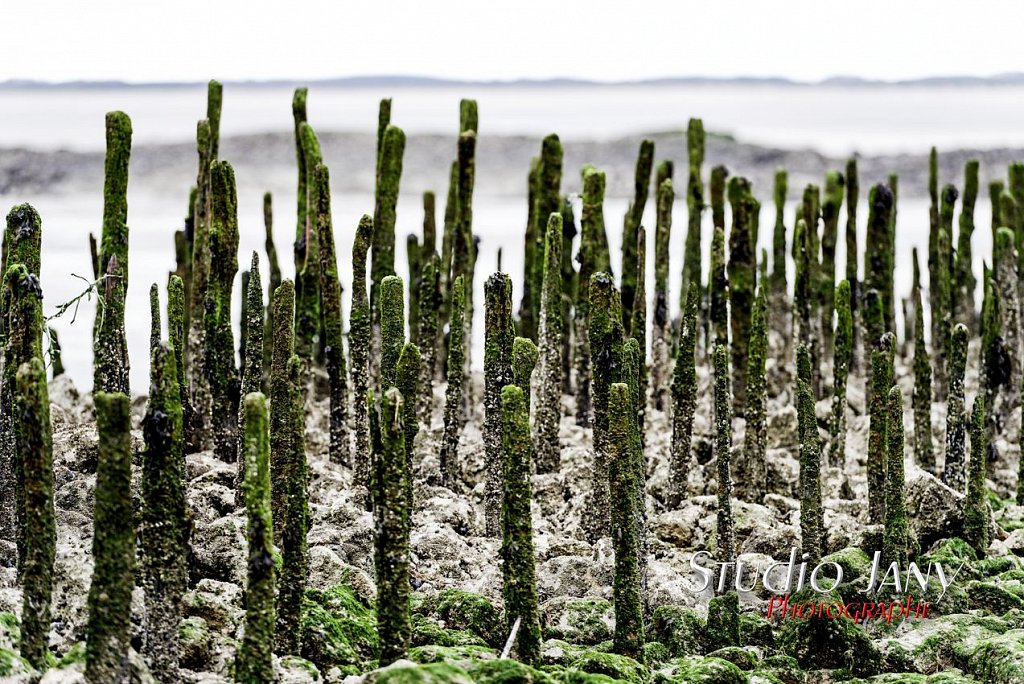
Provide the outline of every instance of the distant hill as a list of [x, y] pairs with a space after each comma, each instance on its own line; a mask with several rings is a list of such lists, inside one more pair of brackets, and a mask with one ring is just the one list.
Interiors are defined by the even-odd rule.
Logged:
[[[228, 85], [250, 87], [289, 87], [303, 85], [323, 87], [352, 88], [390, 86], [419, 87], [467, 86], [503, 88], [510, 87], [594, 87], [701, 85], [713, 86], [724, 85], [761, 85], [803, 87], [879, 87], [951, 86], [956, 87], [989, 86], [1024, 86], [1024, 71], [987, 76], [938, 76], [904, 80], [876, 80], [850, 76], [836, 76], [813, 82], [795, 80], [779, 77], [733, 77], [727, 78], [691, 76], [668, 77], [622, 81], [603, 81], [573, 78], [497, 80], [466, 80], [407, 75], [373, 75], [304, 80], [294, 79], [224, 81]], [[52, 82], [23, 79], [0, 80], [0, 89], [82, 89], [198, 87], [203, 83], [196, 81], [131, 83], [117, 80]]]

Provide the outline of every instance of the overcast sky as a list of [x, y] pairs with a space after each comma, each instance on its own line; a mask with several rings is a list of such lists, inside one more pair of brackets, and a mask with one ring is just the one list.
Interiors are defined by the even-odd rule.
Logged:
[[29, 2], [0, 1], [0, 18], [4, 36], [0, 61], [0, 80], [19, 78], [53, 81], [114, 79], [132, 81], [268, 79], [309, 79], [358, 75], [421, 75], [473, 79], [544, 78], [558, 76], [619, 80], [667, 76], [779, 76], [810, 81], [834, 75], [897, 79], [936, 75], [986, 75], [1024, 70], [1024, 4], [1016, 0], [849, 0], [845, 2], [737, 0], [618, 1], [514, 0], [494, 2], [452, 0], [374, 1], [315, 0], [304, 2], [236, 0], [182, 0], [140, 3], [136, 0], [33, 0]]

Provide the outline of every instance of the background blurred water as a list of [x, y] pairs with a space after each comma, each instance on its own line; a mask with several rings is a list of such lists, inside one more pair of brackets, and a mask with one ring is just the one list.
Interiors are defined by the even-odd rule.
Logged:
[[[986, 148], [1024, 145], [1024, 88], [945, 88], [724, 86], [663, 87], [387, 88], [311, 89], [310, 120], [321, 131], [374, 131], [380, 97], [394, 97], [392, 120], [411, 133], [451, 133], [453, 158], [459, 97], [479, 99], [482, 135], [559, 133], [564, 141], [599, 139], [642, 132], [684, 130], [689, 116], [702, 116], [708, 131], [729, 132], [741, 140], [785, 147], [808, 147], [833, 154], [923, 152], [930, 146]], [[192, 141], [197, 119], [205, 115], [205, 87], [130, 89], [0, 90], [0, 148], [103, 150], [103, 115], [120, 108], [132, 115], [135, 144]], [[129, 184], [129, 224], [131, 231], [131, 270], [127, 321], [133, 393], [148, 392], [149, 285], [157, 281], [165, 302], [167, 273], [174, 267], [173, 231], [181, 227], [193, 174], [144, 186]], [[44, 227], [42, 280], [47, 314], [83, 290], [85, 284], [71, 274], [91, 277], [87, 234], [99, 231], [102, 208], [102, 185], [89, 192], [56, 194], [45, 191], [0, 196], [2, 208], [28, 200], [41, 212]], [[521, 298], [523, 233], [527, 212], [525, 195], [514, 199], [477, 184], [474, 200], [474, 231], [482, 238], [475, 284], [474, 364], [482, 365], [482, 288], [485, 277], [495, 269], [497, 249], [503, 248], [503, 269], [513, 276], [515, 306]], [[268, 189], [275, 194], [275, 240], [284, 277], [293, 275], [291, 252], [295, 223], [295, 181], [239, 178], [240, 268], [248, 268], [251, 250], [259, 250], [264, 283], [268, 273], [263, 252], [262, 193]], [[292, 129], [290, 88], [226, 86], [221, 136]], [[62, 341], [65, 365], [81, 390], [92, 387], [92, 303], [84, 302], [74, 325], [69, 314], [53, 322]], [[896, 285], [898, 296], [906, 296], [911, 284], [910, 248], [927, 248], [928, 200], [912, 197], [899, 200]], [[347, 319], [352, 235], [361, 214], [372, 213], [372, 193], [333, 192], [333, 215]], [[406, 275], [405, 234], [422, 230], [422, 208], [419, 193], [402, 193], [398, 205], [396, 264], [399, 275]], [[670, 302], [676, 307], [687, 214], [683, 195], [675, 203], [670, 255]], [[990, 208], [984, 186], [975, 213], [974, 263], [977, 274], [991, 249]], [[610, 196], [605, 203], [605, 216], [616, 269], [626, 199]], [[769, 188], [754, 188], [762, 202], [760, 245], [769, 249], [774, 216]], [[649, 201], [643, 224], [649, 226], [648, 293], [653, 291], [653, 201]], [[442, 219], [448, 162], [438, 168], [438, 224]], [[859, 226], [863, 245], [868, 179], [862, 178]], [[844, 272], [845, 244], [841, 233], [836, 260], [839, 278]], [[711, 217], [705, 212], [703, 231], [705, 274]], [[236, 279], [236, 324], [238, 315], [240, 277]], [[686, 159], [674, 159], [677, 169], [686, 169]], [[941, 180], [963, 186], [961, 177]], [[708, 158], [704, 182], [715, 159]], [[790, 187], [791, 202], [800, 190]], [[785, 213], [791, 222], [792, 203]]]

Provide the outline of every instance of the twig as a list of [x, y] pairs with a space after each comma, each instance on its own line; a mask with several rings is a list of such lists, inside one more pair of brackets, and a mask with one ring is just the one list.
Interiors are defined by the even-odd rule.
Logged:
[[519, 627], [520, 627], [521, 617], [517, 616], [514, 622], [509, 636], [505, 644], [500, 657], [502, 659], [508, 658], [516, 638]]

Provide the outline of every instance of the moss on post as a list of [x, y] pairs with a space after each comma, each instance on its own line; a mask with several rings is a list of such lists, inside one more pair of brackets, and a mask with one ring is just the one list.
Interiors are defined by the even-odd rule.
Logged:
[[167, 290], [168, 342], [173, 351], [176, 367], [176, 376], [178, 380], [181, 406], [183, 413], [183, 426], [187, 426], [190, 418], [190, 409], [188, 401], [187, 379], [185, 373], [184, 358], [187, 352], [186, 345], [187, 324], [185, 319], [187, 311], [184, 281], [176, 275], [172, 275], [169, 279]]
[[286, 523], [288, 477], [293, 448], [292, 441], [293, 437], [291, 407], [291, 391], [289, 369], [289, 362], [294, 352], [294, 286], [291, 280], [285, 279], [274, 294], [272, 304], [274, 327], [272, 341], [272, 360], [269, 379], [270, 397], [270, 439], [273, 525], [275, 544], [280, 547], [282, 543], [281, 535]]
[[375, 551], [374, 557], [377, 585], [377, 632], [381, 648], [379, 660], [382, 666], [406, 656], [411, 635], [409, 566], [410, 503], [408, 496], [410, 474], [406, 454], [402, 396], [397, 388], [392, 387], [382, 395], [377, 434], [374, 439], [374, 481]]
[[[272, 337], [273, 323], [270, 314], [271, 313], [269, 304], [272, 299], [273, 293], [281, 282], [282, 276], [273, 235], [273, 215], [272, 196], [270, 192], [265, 192], [263, 198], [263, 210], [265, 235], [264, 242], [264, 247], [267, 257], [269, 269], [269, 278], [267, 288], [267, 306], [265, 326], [265, 337]], [[271, 361], [271, 348], [268, 344], [264, 350], [264, 368], [269, 369]]]
[[[263, 381], [264, 363], [264, 308], [258, 254], [254, 251], [252, 255], [250, 273], [247, 286], [243, 292], [244, 300], [242, 333], [246, 340], [241, 358], [242, 366], [242, 375], [240, 389], [240, 396], [244, 397], [261, 389]], [[237, 440], [238, 465], [237, 482], [240, 489], [244, 486], [246, 461], [241, 450], [244, 446], [244, 406], [239, 405]]]
[[634, 197], [625, 216], [622, 243], [622, 262], [621, 293], [623, 326], [629, 331], [632, 321], [633, 306], [637, 285], [637, 269], [639, 253], [637, 247], [637, 232], [640, 226], [648, 195], [653, 166], [654, 148], [653, 140], [641, 140], [636, 164], [634, 182]]
[[912, 302], [915, 318], [914, 329], [915, 335], [913, 365], [914, 375], [914, 387], [912, 397], [912, 403], [914, 418], [914, 453], [918, 465], [931, 474], [935, 474], [935, 458], [932, 439], [931, 418], [932, 390], [931, 360], [925, 341], [924, 309], [921, 292], [920, 273], [917, 249], [913, 249], [913, 273]]
[[151, 324], [149, 345], [151, 350], [160, 342], [162, 336], [161, 325], [161, 310], [159, 298], [159, 289], [156, 283], [152, 283], [149, 290], [150, 313]]
[[982, 558], [986, 555], [990, 542], [989, 536], [990, 518], [986, 477], [986, 465], [988, 446], [986, 435], [985, 400], [983, 395], [979, 394], [975, 399], [972, 409], [970, 430], [971, 456], [966, 496], [964, 503], [964, 538]]
[[485, 518], [487, 534], [496, 537], [501, 530], [502, 462], [502, 396], [503, 388], [513, 382], [512, 365], [513, 343], [515, 333], [512, 318], [512, 281], [505, 273], [494, 273], [486, 280], [484, 291], [485, 297], [484, 402], [485, 417], [484, 428], [484, 441], [487, 464], [487, 474], [485, 488]]
[[206, 296], [210, 285], [211, 260], [210, 247], [211, 177], [211, 165], [215, 158], [211, 151], [211, 131], [209, 119], [203, 119], [197, 123], [197, 148], [199, 160], [197, 175], [191, 280], [189, 284], [187, 353], [185, 361], [188, 377], [189, 394], [186, 429], [186, 438], [189, 450], [196, 451], [212, 447], [212, 436], [208, 430], [207, 417], [212, 413], [210, 389], [207, 381], [206, 362], [205, 317]]
[[943, 396], [948, 392], [950, 371], [948, 367], [951, 353], [951, 336], [954, 323], [952, 307], [953, 303], [953, 290], [952, 271], [953, 265], [952, 230], [953, 208], [957, 195], [957, 189], [949, 184], [943, 189], [940, 222], [936, 245], [938, 261], [933, 272], [937, 280], [930, 283], [930, 292], [932, 296], [932, 307], [931, 312], [934, 366], [933, 375], [937, 396]]
[[398, 360], [405, 342], [404, 289], [401, 278], [390, 274], [384, 278], [380, 285], [379, 305], [380, 309], [378, 317], [380, 321], [381, 333], [379, 386], [385, 389], [395, 386], [396, 369]]
[[610, 275], [599, 271], [592, 276], [589, 288], [590, 306], [589, 344], [591, 353], [594, 456], [591, 475], [591, 495], [583, 525], [589, 538], [595, 541], [607, 532], [609, 516], [608, 461], [609, 457], [608, 434], [608, 395], [611, 384], [620, 381], [622, 369], [622, 347], [624, 340], [624, 332], [621, 320], [619, 294]]
[[303, 383], [308, 382], [312, 365], [322, 343], [321, 281], [320, 270], [320, 221], [321, 197], [326, 191], [329, 205], [329, 188], [320, 189], [316, 175], [316, 168], [321, 165], [322, 155], [319, 142], [313, 128], [304, 120], [297, 124], [298, 163], [304, 166], [305, 208], [302, 224], [298, 226], [295, 245], [296, 291], [296, 352], [304, 364]]
[[644, 641], [643, 610], [641, 595], [641, 576], [639, 560], [640, 546], [636, 521], [641, 503], [635, 495], [638, 488], [634, 458], [635, 412], [629, 387], [623, 383], [613, 383], [609, 390], [609, 424], [608, 431], [609, 453], [609, 480], [611, 489], [617, 493], [615, 505], [610, 510], [611, 529], [614, 551], [613, 601], [615, 614], [615, 628], [612, 651], [641, 661]]
[[331, 208], [329, 174], [327, 167], [318, 164], [314, 170], [314, 190], [316, 199], [319, 243], [319, 289], [321, 296], [320, 306], [322, 312], [325, 337], [324, 352], [329, 381], [330, 412], [329, 423], [330, 438], [329, 457], [332, 462], [350, 464], [350, 445], [348, 425], [348, 379], [343, 342], [344, 326], [341, 302], [342, 290], [338, 272]]
[[757, 202], [753, 197], [748, 179], [734, 176], [730, 181], [728, 191], [733, 223], [729, 235], [728, 287], [729, 319], [731, 330], [731, 340], [730, 353], [732, 365], [732, 383], [734, 411], [737, 415], [744, 415], [746, 396], [747, 353], [750, 342], [750, 326], [756, 291], [756, 252]]
[[246, 462], [243, 489], [247, 520], [246, 534], [248, 551], [247, 580], [245, 595], [245, 625], [242, 640], [235, 658], [235, 681], [244, 684], [259, 684], [273, 679], [273, 650], [276, 616], [275, 603], [276, 581], [276, 568], [273, 558], [273, 537], [270, 504], [271, 485], [269, 467], [269, 422], [266, 398], [261, 393], [249, 393], [244, 398], [242, 420], [244, 436], [241, 456]]
[[352, 266], [353, 276], [350, 316], [349, 347], [352, 381], [353, 401], [354, 454], [353, 463], [357, 481], [367, 482], [370, 474], [370, 445], [369, 424], [365, 400], [366, 394], [370, 387], [370, 377], [369, 358], [371, 346], [371, 317], [366, 278], [367, 255], [371, 244], [373, 229], [373, 220], [369, 215], [363, 215], [357, 227], [352, 249]]
[[833, 313], [836, 308], [835, 300], [836, 278], [835, 256], [838, 239], [838, 230], [839, 216], [843, 201], [845, 184], [845, 177], [839, 171], [829, 171], [826, 176], [822, 213], [821, 266], [818, 286], [823, 350], [830, 350], [833, 346]]
[[761, 501], [766, 491], [767, 470], [766, 461], [767, 435], [767, 380], [765, 375], [768, 352], [768, 321], [767, 282], [762, 280], [754, 306], [750, 330], [747, 377], [747, 388], [743, 458], [738, 477], [740, 495], [745, 496], [747, 501]]
[[701, 168], [703, 164], [705, 151], [705, 137], [702, 119], [692, 118], [688, 122], [687, 141], [689, 168], [686, 197], [688, 216], [687, 231], [684, 248], [683, 273], [680, 297], [680, 308], [685, 310], [688, 286], [690, 282], [702, 285], [701, 250], [701, 219], [704, 208], [704, 187]]
[[92, 682], [128, 682], [128, 655], [130, 647], [131, 594], [134, 586], [135, 536], [131, 488], [131, 423], [130, 402], [126, 394], [101, 392], [94, 395], [99, 437], [96, 479], [92, 553], [94, 565], [88, 599], [88, 622], [86, 628], [86, 680]]
[[233, 169], [227, 162], [215, 161], [211, 166], [211, 196], [210, 241], [211, 271], [204, 307], [205, 353], [204, 369], [211, 397], [210, 410], [206, 422], [211, 428], [214, 451], [218, 458], [229, 463], [236, 463], [239, 378], [235, 362], [235, 349], [231, 313], [233, 281], [238, 269], [237, 251], [239, 242], [236, 187]]
[[[402, 408], [402, 419], [405, 435], [404, 440], [406, 451], [407, 467], [412, 474], [414, 468], [413, 457], [415, 439], [419, 431], [419, 423], [417, 417], [417, 407], [420, 389], [419, 380], [419, 374], [422, 363], [422, 357], [419, 349], [415, 344], [407, 342], [403, 346], [398, 362], [396, 372], [396, 386], [403, 397]], [[412, 479], [411, 474], [408, 482], [408, 492], [409, 506], [412, 507]]]
[[128, 286], [128, 257], [129, 235], [127, 223], [127, 195], [128, 169], [131, 147], [132, 126], [129, 117], [124, 112], [109, 112], [106, 118], [106, 154], [104, 172], [104, 198], [103, 221], [100, 254], [100, 273], [104, 280], [104, 307], [98, 308], [93, 333], [94, 355], [94, 392], [129, 392], [129, 363], [125, 330], [125, 297]]
[[558, 135], [551, 134], [543, 140], [534, 183], [535, 199], [531, 207], [533, 220], [532, 230], [528, 230], [525, 258], [527, 278], [524, 283], [523, 302], [520, 311], [520, 335], [538, 340], [542, 300], [546, 230], [551, 214], [560, 212], [561, 202], [560, 188], [562, 173], [563, 150]]
[[[865, 276], [864, 287], [869, 290], [873, 289], [878, 292], [883, 312], [883, 331], [895, 331], [894, 316], [895, 307], [892, 283], [888, 276], [891, 270], [890, 263], [893, 257], [889, 248], [890, 223], [893, 206], [893, 195], [888, 186], [879, 183], [869, 191], [869, 213], [867, 229], [865, 263]], [[865, 342], [875, 344], [874, 339]]]
[[728, 344], [729, 336], [729, 283], [726, 275], [725, 252], [725, 234], [724, 229], [715, 225], [712, 238], [709, 280], [709, 313], [713, 339], [715, 344]]
[[463, 374], [465, 347], [464, 332], [465, 299], [463, 278], [459, 276], [452, 284], [452, 310], [448, 350], [446, 399], [444, 413], [444, 425], [440, 456], [440, 467], [442, 479], [446, 486], [454, 490], [459, 482], [459, 464], [456, 462], [460, 431], [459, 413], [463, 398]]
[[545, 234], [543, 284], [541, 313], [540, 358], [542, 376], [537, 395], [535, 446], [537, 471], [543, 473], [558, 472], [560, 457], [559, 428], [561, 413], [562, 383], [561, 348], [563, 326], [561, 296], [561, 243], [562, 217], [554, 212], [549, 217]]
[[951, 338], [949, 365], [949, 389], [947, 400], [946, 443], [945, 464], [942, 477], [943, 482], [956, 491], [961, 492], [965, 490], [967, 477], [966, 468], [966, 424], [964, 382], [967, 361], [969, 333], [964, 324], [957, 324], [953, 330]]
[[395, 232], [396, 210], [406, 138], [404, 132], [399, 128], [388, 124], [383, 132], [377, 131], [380, 138], [377, 179], [377, 194], [373, 219], [371, 265], [370, 269], [371, 283], [370, 303], [375, 316], [381, 311], [376, 308], [378, 293], [386, 277], [395, 275]]
[[25, 553], [18, 567], [22, 591], [20, 655], [39, 671], [45, 670], [50, 656], [48, 646], [51, 623], [51, 600], [54, 582], [54, 564], [56, 548], [56, 523], [54, 503], [54, 479], [51, 422], [45, 366], [37, 356], [18, 367], [14, 416], [17, 422], [15, 446], [23, 473], [24, 524], [23, 531]]
[[[528, 397], [517, 385], [506, 385], [501, 390], [501, 446], [500, 453], [502, 464], [501, 526], [502, 592], [505, 605], [506, 632], [510, 633], [516, 620], [520, 622], [515, 644], [517, 659], [532, 666], [540, 661], [541, 638], [531, 511], [532, 492], [531, 475], [531, 444]], [[517, 337], [530, 345], [531, 341]]]
[[846, 188], [846, 210], [847, 218], [845, 230], [846, 260], [845, 278], [850, 283], [850, 314], [853, 322], [850, 370], [857, 371], [860, 361], [860, 329], [858, 321], [861, 293], [861, 283], [858, 272], [858, 262], [859, 254], [857, 232], [857, 212], [859, 197], [859, 182], [857, 161], [854, 156], [847, 161], [845, 174]]
[[799, 344], [807, 346], [812, 335], [811, 324], [812, 299], [810, 255], [807, 242], [807, 226], [803, 219], [798, 219], [795, 226], [793, 247], [796, 267], [794, 285], [792, 325], [794, 331], [793, 338]]
[[47, 336], [49, 341], [48, 356], [53, 379], [65, 374], [65, 370], [62, 360], [62, 350], [57, 331], [54, 327], [50, 326], [47, 329]]
[[540, 282], [535, 283], [539, 236], [539, 232], [535, 215], [536, 209], [540, 168], [540, 157], [532, 157], [527, 178], [527, 222], [524, 238], [524, 263], [523, 292], [518, 313], [520, 333], [535, 341], [538, 326], [539, 312], [532, 309], [535, 296], [539, 307], [540, 291]]
[[285, 501], [280, 535], [282, 563], [276, 611], [276, 652], [283, 655], [299, 655], [303, 640], [302, 603], [309, 573], [309, 563], [306, 538], [309, 526], [307, 493], [308, 481], [305, 445], [305, 414], [301, 385], [302, 363], [298, 356], [293, 354], [287, 363], [287, 425], [283, 427], [288, 433], [288, 452], [282, 455], [284, 497]]
[[844, 279], [837, 287], [834, 298], [837, 312], [837, 320], [834, 337], [833, 374], [834, 372], [832, 408], [830, 422], [830, 433], [828, 466], [843, 469], [846, 460], [847, 406], [847, 385], [853, 353], [853, 321], [850, 305], [850, 282]]
[[[580, 265], [574, 313], [575, 319], [575, 366], [577, 390], [576, 424], [585, 428], [591, 423], [591, 393], [592, 371], [590, 360], [589, 333], [590, 301], [589, 290], [591, 275], [601, 270], [600, 266], [606, 256], [602, 251], [602, 238], [604, 231], [603, 203], [605, 184], [605, 174], [588, 165], [582, 170], [583, 189], [581, 220], [581, 238], [578, 260]], [[529, 391], [525, 395], [529, 404]]]
[[885, 477], [886, 483], [886, 498], [882, 556], [886, 564], [897, 563], [898, 567], [903, 567], [907, 562], [908, 529], [904, 475], [904, 434], [902, 394], [898, 385], [893, 385], [888, 392], [887, 429], [887, 460]]
[[646, 441], [645, 420], [649, 381], [647, 354], [647, 313], [646, 266], [646, 229], [640, 225], [637, 230], [638, 245], [637, 250], [637, 284], [634, 296], [634, 303], [630, 327], [631, 337], [637, 344], [637, 386], [634, 406], [636, 410], [639, 435], [642, 443]]
[[530, 410], [531, 384], [532, 375], [539, 358], [539, 350], [532, 340], [515, 336], [512, 347], [512, 375], [514, 384], [522, 390], [528, 415]]
[[709, 186], [712, 214], [712, 225], [717, 228], [725, 229], [725, 200], [726, 184], [729, 173], [726, 167], [721, 164], [712, 168], [710, 176]]
[[955, 256], [953, 313], [955, 319], [968, 325], [969, 329], [975, 333], [978, 329], [977, 318], [974, 302], [976, 283], [972, 268], [972, 240], [974, 229], [974, 211], [979, 188], [978, 174], [979, 170], [979, 161], [971, 158], [964, 165], [964, 191], [959, 219], [959, 228]]
[[187, 586], [185, 468], [185, 451], [180, 392], [175, 354], [169, 345], [158, 341], [151, 351], [150, 393], [143, 425], [144, 441], [141, 493], [142, 506], [140, 538], [146, 605], [146, 635], [144, 652], [152, 672], [163, 681], [174, 681], [178, 675], [177, 629], [182, 616], [182, 600]]
[[732, 427], [732, 400], [729, 384], [729, 360], [727, 348], [724, 343], [717, 343], [714, 349], [714, 411], [715, 431], [714, 452], [717, 468], [717, 484], [716, 531], [719, 562], [730, 563], [735, 562], [736, 554], [735, 528], [732, 510], [732, 502], [733, 484], [731, 475]]
[[[887, 430], [887, 401], [888, 391], [893, 383], [893, 363], [894, 341], [892, 333], [884, 333], [871, 350], [871, 374], [868, 399], [869, 425], [867, 464], [868, 496], [868, 519], [873, 524], [882, 524], [885, 505], [885, 485]], [[866, 315], [870, 314], [869, 306], [873, 306], [876, 316], [880, 316], [881, 303], [879, 298], [873, 303], [866, 299]]]
[[[475, 182], [475, 163], [476, 135], [474, 131], [470, 130], [460, 134], [458, 145], [458, 186], [455, 227], [453, 242], [452, 271], [452, 278], [462, 276], [464, 281], [464, 338], [472, 341], [473, 302], [473, 287], [476, 256], [474, 238], [472, 231], [472, 200]], [[464, 381], [467, 391], [463, 406], [464, 415], [468, 415], [469, 409], [468, 398], [472, 387], [470, 374], [472, 343], [466, 345], [464, 352]], [[469, 116], [471, 122], [476, 116], [467, 112], [475, 112], [475, 105], [462, 114]]]
[[800, 448], [800, 469], [799, 474], [801, 549], [810, 562], [816, 562], [824, 553], [824, 532], [820, 470], [821, 449], [815, 412], [815, 403], [812, 386], [811, 359], [807, 346], [800, 344], [797, 349], [797, 372], [796, 395], [799, 426]]
[[[652, 348], [652, 378], [654, 403], [657, 410], [664, 411], [670, 400], [668, 383], [669, 373], [669, 356], [672, 345], [671, 316], [669, 306], [669, 250], [672, 222], [672, 211], [675, 195], [671, 178], [666, 178], [657, 187], [657, 203], [655, 241], [655, 270], [653, 335]], [[687, 287], [689, 280], [684, 277], [683, 288]]]
[[2, 308], [4, 315], [3, 382], [0, 386], [0, 402], [3, 418], [3, 451], [4, 517], [9, 539], [15, 540], [18, 554], [17, 568], [23, 567], [26, 551], [25, 473], [21, 452], [17, 446], [19, 419], [15, 412], [15, 396], [17, 384], [17, 372], [21, 365], [35, 358], [42, 358], [42, 336], [43, 330], [42, 293], [37, 275], [28, 272], [24, 264], [17, 263], [9, 266], [5, 277]]
[[442, 299], [440, 284], [440, 261], [437, 253], [433, 251], [426, 256], [423, 262], [421, 281], [418, 294], [419, 322], [419, 345], [422, 356], [420, 383], [421, 389], [418, 402], [418, 412], [419, 420], [429, 426], [431, 422], [434, 396], [433, 387], [436, 376], [439, 316]]
[[792, 332], [786, 324], [789, 316], [788, 305], [788, 287], [786, 269], [786, 229], [784, 215], [785, 205], [788, 188], [788, 173], [783, 167], [775, 170], [773, 192], [776, 215], [772, 243], [773, 267], [770, 279], [770, 318], [771, 328], [779, 333], [788, 348], [789, 343], [787, 339]]
[[[1008, 384], [1010, 388], [1020, 387], [1024, 375], [1024, 361], [1021, 357], [1022, 343], [1022, 324], [1017, 262], [1014, 246], [1015, 236], [1011, 229], [1004, 227], [997, 229], [993, 252], [995, 277], [995, 299], [998, 303], [999, 325], [1002, 333], [1004, 349], [1008, 358], [1009, 373]], [[1016, 393], [1011, 391], [1006, 394], [1007, 401], [1003, 403], [1004, 414], [1012, 412], [1019, 403]], [[1009, 202], [1003, 202], [1004, 213], [1009, 207]], [[1013, 201], [1005, 192], [1002, 197]]]
[[693, 425], [698, 396], [697, 378], [695, 361], [696, 343], [700, 331], [698, 316], [701, 294], [701, 285], [691, 282], [689, 288], [680, 328], [680, 339], [675, 360], [672, 384], [672, 431], [669, 490], [666, 505], [671, 510], [678, 509], [687, 495], [687, 484], [692, 458], [691, 454]]

